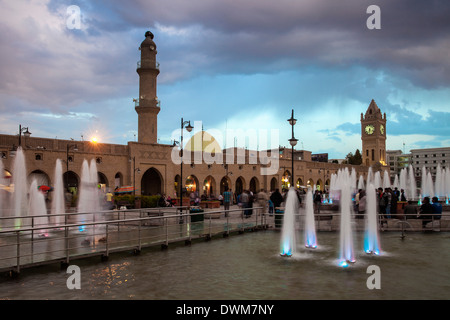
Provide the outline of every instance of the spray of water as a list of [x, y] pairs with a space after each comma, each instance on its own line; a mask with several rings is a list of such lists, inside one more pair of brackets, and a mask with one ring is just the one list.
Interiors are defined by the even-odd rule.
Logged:
[[316, 228], [315, 224], [314, 213], [313, 200], [312, 191], [309, 189], [306, 195], [305, 212], [305, 246], [308, 248], [313, 248], [313, 249], [317, 248]]
[[378, 227], [377, 218], [377, 212], [376, 191], [374, 185], [370, 183], [366, 191], [366, 225], [364, 237], [364, 248], [365, 252], [369, 254], [372, 253], [378, 255], [381, 253], [379, 241]]
[[294, 188], [290, 188], [286, 199], [284, 217], [283, 216], [282, 234], [281, 232], [280, 254], [283, 256], [293, 256], [296, 252], [296, 236], [295, 215], [298, 211], [298, 200], [296, 192]]

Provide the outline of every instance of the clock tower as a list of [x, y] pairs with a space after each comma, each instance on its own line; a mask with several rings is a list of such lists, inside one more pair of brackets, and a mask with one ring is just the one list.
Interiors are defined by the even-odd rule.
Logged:
[[363, 165], [370, 166], [377, 165], [386, 166], [386, 113], [382, 115], [380, 110], [373, 98], [365, 114], [361, 113], [361, 132]]

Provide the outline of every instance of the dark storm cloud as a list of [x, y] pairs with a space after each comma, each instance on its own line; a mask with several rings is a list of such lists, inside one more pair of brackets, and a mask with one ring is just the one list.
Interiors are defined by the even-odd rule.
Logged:
[[[195, 33], [187, 35], [179, 49], [188, 52], [194, 50], [202, 53], [215, 63], [203, 65], [206, 69], [197, 71], [242, 73], [271, 72], [314, 64], [330, 67], [344, 67], [357, 64], [373, 68], [383, 68], [410, 78], [416, 84], [427, 87], [433, 87], [450, 82], [449, 40], [450, 36], [450, 4], [445, 1], [362, 1], [358, 0], [334, 1], [317, 0], [299, 1], [286, 0], [274, 1], [249, 0], [245, 1], [169, 0], [164, 2], [156, 1], [137, 1], [125, 4], [118, 1], [98, 2], [94, 10], [99, 10], [106, 6], [118, 24], [134, 25], [138, 28], [156, 28], [157, 24], [178, 28], [197, 26], [205, 31], [200, 39]], [[369, 30], [366, 26], [367, 15], [366, 10], [371, 3], [381, 7], [381, 30]]]

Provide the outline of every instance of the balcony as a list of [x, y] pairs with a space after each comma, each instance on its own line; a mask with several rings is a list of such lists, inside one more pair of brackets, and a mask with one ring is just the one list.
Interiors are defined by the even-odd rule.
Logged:
[[[152, 63], [151, 60], [139, 60], [137, 63], [137, 69], [140, 69], [142, 65], [142, 63], [143, 63], [145, 67], [150, 67]], [[155, 61], [155, 63], [154, 68], [158, 70], [159, 70], [160, 66], [160, 63], [157, 61]]]
[[[139, 99], [133, 99], [133, 101], [135, 105], [135, 107], [139, 107], [140, 105]], [[159, 109], [161, 105], [161, 101], [157, 99], [155, 99], [156, 101], [156, 107], [159, 107]]]

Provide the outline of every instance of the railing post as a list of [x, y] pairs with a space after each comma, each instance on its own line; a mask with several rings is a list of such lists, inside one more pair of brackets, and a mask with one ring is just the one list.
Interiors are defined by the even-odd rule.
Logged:
[[169, 242], [169, 234], [168, 230], [169, 222], [167, 218], [166, 221], [166, 241], [165, 245], [168, 246]]
[[65, 243], [66, 259], [66, 263], [69, 264], [69, 238], [68, 225], [67, 227], [68, 222], [67, 219], [68, 221], [67, 212], [65, 215], [65, 223], [64, 221], [65, 227]]
[[140, 218], [138, 228], [138, 250], [141, 251], [141, 227], [142, 221], [141, 219], [143, 218]]
[[210, 239], [212, 234], [211, 229], [211, 215], [209, 215], [209, 239]]
[[109, 223], [107, 223], [106, 226], [106, 231], [105, 229], [106, 235], [106, 241], [105, 241], [106, 243], [105, 254], [107, 258], [109, 255]]
[[20, 231], [18, 231], [16, 232], [17, 238], [16, 236], [17, 246], [17, 261], [16, 272], [19, 273], [20, 271]]

